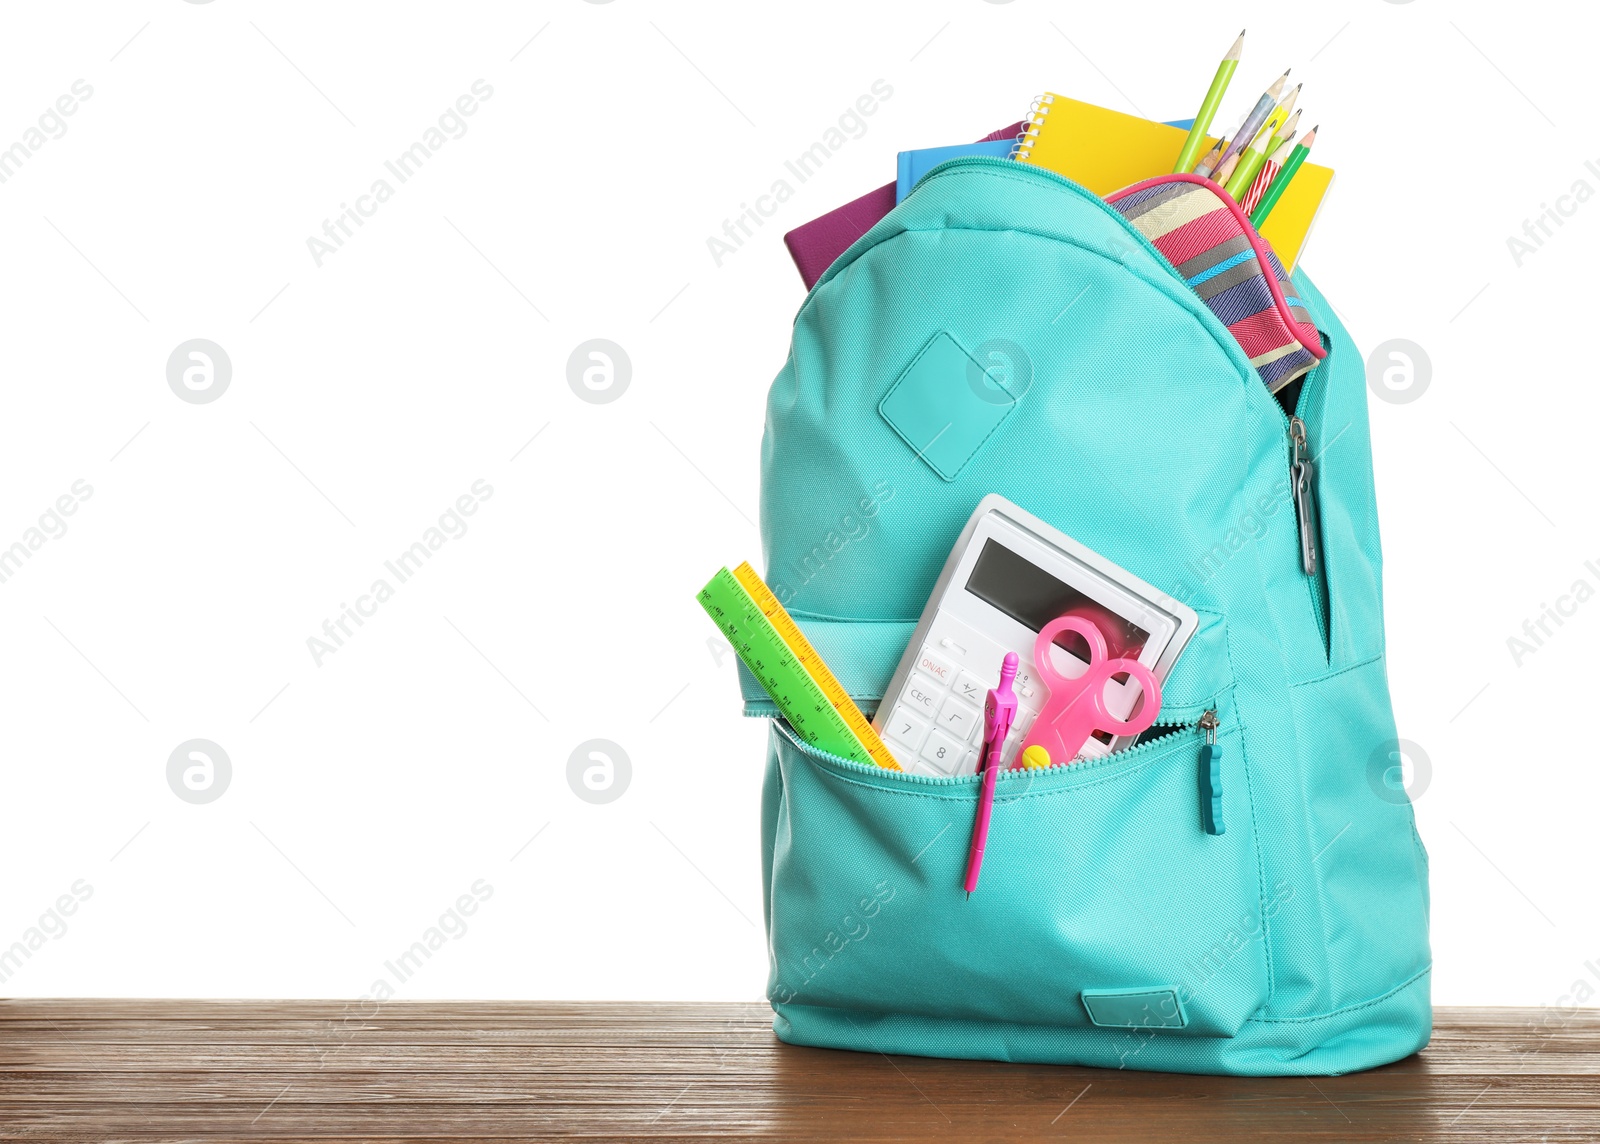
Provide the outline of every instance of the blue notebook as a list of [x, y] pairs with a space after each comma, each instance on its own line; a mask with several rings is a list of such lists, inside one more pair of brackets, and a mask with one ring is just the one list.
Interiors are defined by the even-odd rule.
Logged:
[[954, 159], [975, 156], [1008, 157], [1014, 145], [1015, 140], [1008, 138], [1002, 140], [902, 151], [898, 155], [898, 174], [896, 188], [896, 203], [903, 201], [919, 180], [940, 163]]

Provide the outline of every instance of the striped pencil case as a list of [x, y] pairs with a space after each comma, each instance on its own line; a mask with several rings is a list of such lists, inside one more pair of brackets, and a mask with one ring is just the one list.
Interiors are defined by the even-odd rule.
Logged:
[[1295, 286], [1267, 242], [1256, 231], [1238, 204], [1213, 181], [1187, 173], [1148, 179], [1107, 196], [1105, 201], [1120, 213], [1168, 259], [1238, 341], [1270, 392], [1274, 393], [1314, 368], [1326, 354], [1314, 321], [1295, 294]]

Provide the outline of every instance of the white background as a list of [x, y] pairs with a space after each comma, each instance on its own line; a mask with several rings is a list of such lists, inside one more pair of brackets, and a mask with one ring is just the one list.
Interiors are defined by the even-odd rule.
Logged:
[[[1600, 205], [1586, 204], [1519, 268], [1506, 240], [1600, 159], [1588, 28], [1575, 6], [1403, 3], [1124, 6], [963, 2], [789, 5], [553, 2], [404, 5], [131, 0], [8, 7], [0, 37], [0, 146], [10, 146], [79, 78], [94, 94], [0, 189], [5, 344], [0, 547], [13, 543], [79, 479], [94, 493], [0, 590], [6, 737], [0, 829], [0, 946], [16, 940], [79, 878], [94, 894], [0, 989], [13, 995], [358, 996], [478, 878], [494, 895], [398, 993], [412, 997], [758, 998], [765, 982], [757, 838], [763, 727], [739, 719], [732, 661], [714, 656], [694, 593], [717, 566], [760, 557], [755, 520], [762, 407], [803, 292], [780, 233], [893, 178], [897, 149], [967, 141], [1014, 120], [1043, 88], [1164, 119], [1190, 115], [1237, 26], [1251, 29], [1227, 121], [1282, 67], [1294, 65], [1322, 160], [1340, 173], [1304, 262], [1364, 348], [1407, 337], [1432, 360], [1431, 387], [1410, 405], [1371, 400], [1386, 560], [1391, 675], [1400, 730], [1432, 759], [1417, 811], [1432, 856], [1437, 1002], [1554, 1004], [1600, 953], [1594, 898], [1595, 737], [1589, 706], [1600, 603], [1589, 603], [1518, 667], [1505, 641], [1600, 559], [1592, 506], [1596, 370], [1586, 351]], [[479, 478], [494, 489], [468, 526], [319, 667], [306, 643]], [[716, 266], [705, 243], [881, 78], [894, 94], [748, 245]], [[481, 78], [494, 95], [320, 268], [305, 242]], [[213, 739], [232, 757], [232, 784], [209, 805], [182, 802], [166, 783], [168, 753], [189, 738]], [[582, 402], [566, 383], [567, 356], [588, 338], [615, 340], [632, 360], [632, 385], [611, 404]], [[191, 337], [225, 347], [233, 380], [213, 404], [182, 402], [166, 384], [167, 355]], [[594, 737], [621, 744], [633, 768], [622, 798], [593, 806], [568, 787], [568, 754]]]

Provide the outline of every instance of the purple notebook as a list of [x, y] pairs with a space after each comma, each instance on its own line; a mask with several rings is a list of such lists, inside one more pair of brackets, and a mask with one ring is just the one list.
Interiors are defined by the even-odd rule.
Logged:
[[[845, 250], [892, 210], [896, 204], [896, 182], [891, 182], [785, 234], [784, 241], [808, 291]], [[1015, 137], [1024, 127], [1020, 121], [992, 133], [978, 142], [989, 142]]]

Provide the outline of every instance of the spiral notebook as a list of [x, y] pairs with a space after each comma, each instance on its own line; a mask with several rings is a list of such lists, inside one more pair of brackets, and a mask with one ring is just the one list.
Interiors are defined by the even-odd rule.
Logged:
[[[1036, 101], [1013, 156], [1019, 161], [1031, 162], [1062, 175], [1103, 197], [1146, 179], [1171, 172], [1187, 136], [1186, 130], [1047, 92]], [[1332, 169], [1305, 162], [1260, 230], [1288, 272], [1293, 270], [1333, 176]], [[1216, 140], [1208, 137], [1202, 150], [1210, 148]]]

